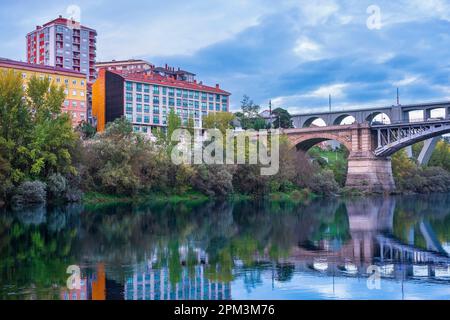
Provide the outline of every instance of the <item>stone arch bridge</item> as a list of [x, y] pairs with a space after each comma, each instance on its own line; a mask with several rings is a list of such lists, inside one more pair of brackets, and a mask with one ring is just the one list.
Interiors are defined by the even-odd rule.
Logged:
[[433, 121], [410, 122], [406, 121], [387, 125], [372, 125], [368, 122], [356, 123], [349, 125], [335, 125], [323, 127], [284, 129], [283, 132], [297, 149], [305, 152], [313, 146], [321, 142], [329, 140], [336, 140], [347, 148], [349, 152], [347, 177], [346, 186], [364, 191], [387, 193], [395, 191], [395, 185], [392, 172], [390, 155], [399, 150], [415, 143], [445, 134], [450, 132], [450, 118]]

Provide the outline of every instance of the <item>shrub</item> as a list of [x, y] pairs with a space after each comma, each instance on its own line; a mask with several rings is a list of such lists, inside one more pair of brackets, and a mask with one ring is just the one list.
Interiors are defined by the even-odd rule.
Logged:
[[192, 178], [192, 184], [195, 189], [205, 194], [212, 196], [223, 197], [233, 192], [233, 185], [232, 183], [233, 177], [226, 165], [200, 165], [195, 167], [195, 173]]
[[47, 178], [47, 190], [51, 199], [59, 199], [63, 198], [67, 191], [68, 187], [68, 183], [66, 178], [60, 174], [56, 173], [51, 175]]
[[46, 188], [46, 184], [40, 181], [26, 181], [19, 185], [19, 186], [16, 190], [15, 194], [12, 198], [12, 202], [14, 206], [23, 206], [35, 204], [41, 204], [46, 202], [46, 195], [47, 197]]
[[338, 192], [339, 188], [338, 184], [335, 179], [332, 171], [328, 170], [324, 170], [320, 172], [313, 174], [308, 186], [313, 192], [324, 195], [330, 195]]

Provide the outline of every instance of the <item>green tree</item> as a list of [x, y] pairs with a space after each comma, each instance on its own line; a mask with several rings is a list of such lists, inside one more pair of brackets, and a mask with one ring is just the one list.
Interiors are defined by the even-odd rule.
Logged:
[[232, 113], [226, 112], [217, 112], [213, 113], [210, 113], [206, 116], [202, 118], [202, 122], [203, 128], [208, 129], [219, 129], [224, 136], [225, 134], [227, 129], [231, 129], [232, 127], [231, 123], [232, 121], [235, 117]]
[[293, 126], [291, 116], [288, 111], [282, 108], [277, 108], [271, 112], [276, 117], [272, 118], [273, 122], [273, 127], [276, 128], [293, 128]]
[[45, 178], [51, 173], [76, 174], [76, 170], [72, 163], [72, 154], [76, 145], [77, 136], [73, 130], [70, 115], [62, 112], [61, 107], [65, 99], [64, 88], [51, 84], [49, 78], [41, 79], [34, 77], [29, 80], [27, 94], [29, 107], [30, 111], [33, 116], [33, 127], [32, 134], [33, 138], [30, 144], [29, 151], [29, 155], [32, 162], [30, 168], [30, 175], [32, 179]]

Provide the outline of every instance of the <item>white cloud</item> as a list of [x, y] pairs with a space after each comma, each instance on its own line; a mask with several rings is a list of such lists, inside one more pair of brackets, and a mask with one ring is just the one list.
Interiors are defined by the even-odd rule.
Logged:
[[337, 83], [339, 84], [334, 84], [326, 86], [322, 86], [317, 89], [305, 94], [303, 94], [303, 97], [314, 98], [328, 98], [331, 93], [331, 96], [337, 98], [341, 98], [345, 96], [345, 90], [343, 90], [349, 86], [349, 84], [345, 83]]
[[420, 77], [418, 76], [407, 76], [402, 79], [403, 80], [393, 81], [392, 84], [394, 86], [400, 87], [403, 86], [407, 86], [409, 85], [420, 81]]
[[260, 18], [268, 11], [266, 7], [253, 4], [243, 0], [243, 2], [223, 3], [219, 8], [214, 5], [207, 6], [203, 3], [191, 3], [188, 9], [188, 5], [169, 6], [165, 14], [149, 14], [147, 19], [130, 19], [126, 21], [121, 20], [120, 24], [110, 20], [99, 25], [97, 29], [102, 36], [102, 42], [99, 42], [99, 59], [124, 58], [150, 56], [191, 55], [200, 49], [231, 38], [238, 33], [250, 27], [258, 25]]
[[303, 36], [298, 39], [297, 38], [296, 44], [293, 50], [295, 54], [299, 56], [303, 60], [310, 61], [314, 60], [321, 59], [322, 55], [321, 48], [319, 44], [315, 42], [304, 36]]
[[330, 17], [334, 14], [339, 10], [339, 6], [335, 1], [331, 0], [320, 0], [314, 1], [306, 0], [304, 1], [300, 1], [298, 5], [303, 17], [305, 24], [313, 26], [326, 23]]

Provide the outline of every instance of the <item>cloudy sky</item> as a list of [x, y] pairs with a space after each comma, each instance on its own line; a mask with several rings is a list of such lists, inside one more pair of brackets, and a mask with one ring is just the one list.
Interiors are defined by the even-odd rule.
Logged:
[[315, 1], [301, 0], [274, 1], [270, 0], [200, 0], [180, 1], [176, 0], [124, 1], [114, 0], [64, 1], [10, 1], [0, 0], [0, 57], [25, 60], [25, 34], [59, 15], [80, 17], [81, 23], [98, 30], [98, 60], [142, 58], [160, 66], [166, 63], [195, 72], [200, 80], [212, 85], [218, 83], [232, 94], [231, 109], [237, 109], [244, 93], [265, 108], [271, 98], [274, 105], [284, 107], [293, 113], [328, 108], [328, 94], [332, 95], [333, 109], [392, 105], [396, 98], [396, 88], [399, 87], [401, 103], [450, 100], [450, 0], [406, 0], [402, 1], [322, 0]]

